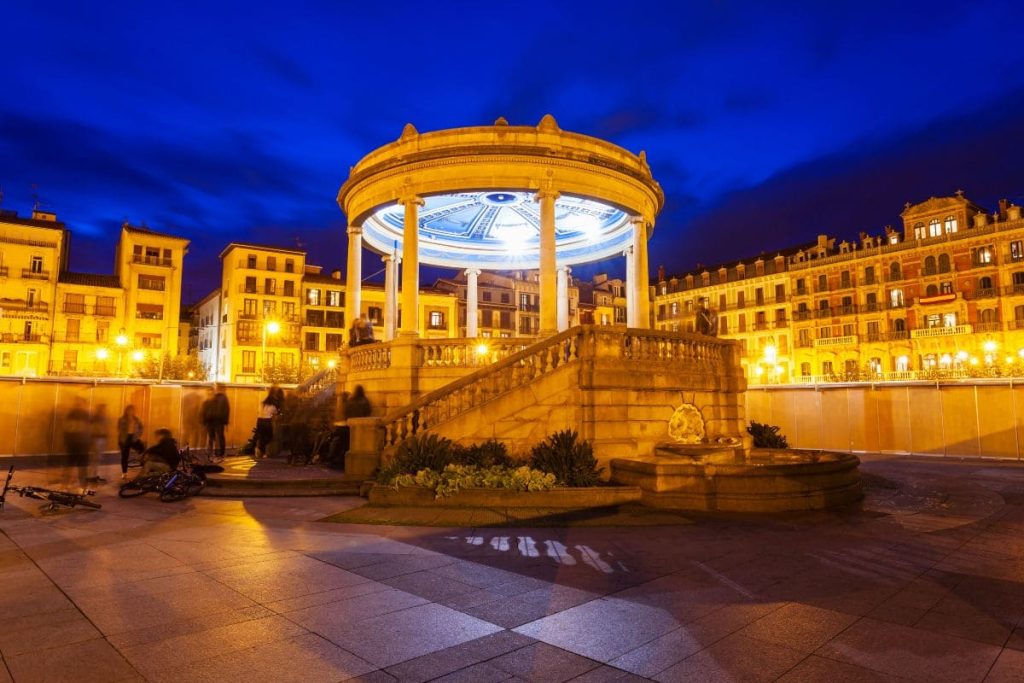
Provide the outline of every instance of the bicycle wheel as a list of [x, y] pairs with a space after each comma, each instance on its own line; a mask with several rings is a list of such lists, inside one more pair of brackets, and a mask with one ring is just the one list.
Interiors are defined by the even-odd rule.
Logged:
[[144, 481], [140, 481], [140, 479], [133, 479], [135, 480], [130, 480], [121, 485], [118, 494], [120, 497], [125, 498], [135, 497], [146, 493], [151, 489]]
[[81, 499], [76, 502], [75, 505], [79, 505], [94, 509], [99, 509], [103, 506], [101, 504], [85, 499]]
[[160, 500], [163, 502], [177, 502], [188, 496], [188, 483], [179, 479], [172, 482], [160, 490]]

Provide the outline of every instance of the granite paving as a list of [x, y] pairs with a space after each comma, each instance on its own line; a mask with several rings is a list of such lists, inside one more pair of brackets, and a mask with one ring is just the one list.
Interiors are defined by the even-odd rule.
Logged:
[[[31, 681], [347, 681], [384, 682], [467, 681], [619, 682], [644, 681], [1024, 681], [1024, 466], [1010, 463], [865, 455], [866, 496], [863, 504], [839, 511], [775, 515], [692, 515], [676, 526], [532, 528], [431, 528], [326, 523], [327, 516], [364, 504], [360, 498], [195, 498], [169, 505], [150, 497], [121, 500], [113, 483], [99, 487], [100, 510], [43, 511], [36, 501], [12, 498], [0, 513], [0, 683]], [[25, 471], [16, 472], [16, 482], [41, 484], [59, 479], [52, 470]]]

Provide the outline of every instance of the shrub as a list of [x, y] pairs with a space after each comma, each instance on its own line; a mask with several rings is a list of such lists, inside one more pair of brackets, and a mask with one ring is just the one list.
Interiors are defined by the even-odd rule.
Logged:
[[476, 466], [482, 468], [487, 468], [496, 466], [509, 467], [513, 465], [513, 461], [509, 454], [505, 444], [493, 438], [480, 444], [475, 444], [468, 447], [455, 447], [454, 454], [454, 463], [462, 465]]
[[444, 470], [445, 466], [453, 462], [455, 455], [455, 445], [448, 439], [432, 434], [411, 437], [401, 442], [391, 463], [379, 471], [377, 478], [378, 483], [389, 484], [395, 476], [402, 474], [414, 475], [420, 471], [428, 469], [438, 472]]
[[534, 469], [553, 474], [560, 484], [573, 487], [593, 486], [599, 483], [601, 470], [597, 466], [597, 461], [590, 443], [584, 440], [579, 440], [576, 431], [564, 430], [553, 434], [532, 449], [529, 465]]
[[436, 498], [447, 497], [464, 488], [481, 488], [504, 489], [520, 491], [541, 491], [553, 488], [556, 483], [555, 476], [524, 466], [516, 468], [497, 466], [483, 468], [475, 466], [448, 464], [443, 470], [423, 469], [414, 474], [404, 473], [394, 476], [387, 484], [396, 488], [417, 486], [433, 490]]
[[785, 436], [781, 435], [779, 426], [764, 424], [755, 422], [751, 422], [747, 429], [748, 433], [753, 437], [754, 447], [759, 448], [768, 448], [783, 449], [788, 448], [788, 442]]

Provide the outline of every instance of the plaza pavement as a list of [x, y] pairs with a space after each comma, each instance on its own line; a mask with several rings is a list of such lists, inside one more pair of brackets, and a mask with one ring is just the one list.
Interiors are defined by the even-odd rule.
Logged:
[[[0, 515], [0, 681], [403, 681], [772, 681], [1024, 681], [1024, 467], [988, 463], [872, 458], [863, 466], [869, 490], [863, 510], [761, 518], [694, 518], [691, 524], [664, 527], [537, 529], [447, 529], [341, 525], [315, 521], [362, 502], [359, 498], [193, 499], [177, 505], [150, 499], [119, 500], [111, 483], [101, 489], [102, 510], [39, 515], [36, 502], [14, 498]], [[44, 482], [45, 474], [16, 473], [18, 483]]]

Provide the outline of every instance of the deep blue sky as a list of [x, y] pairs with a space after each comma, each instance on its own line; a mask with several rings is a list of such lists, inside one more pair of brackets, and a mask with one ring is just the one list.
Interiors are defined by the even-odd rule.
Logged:
[[[344, 219], [333, 199], [350, 166], [369, 150], [396, 138], [409, 120], [422, 130], [489, 123], [502, 114], [513, 124], [533, 124], [550, 111], [563, 128], [605, 137], [631, 150], [644, 150], [669, 199], [656, 229], [650, 266], [679, 271], [812, 240], [819, 231], [848, 238], [898, 223], [903, 204], [962, 189], [987, 206], [1004, 196], [1024, 203], [1024, 39], [1019, 2], [610, 2], [508, 3], [467, 2], [97, 3], [14, 1], [0, 11], [5, 59], [0, 96], [0, 179], [4, 207], [25, 214], [33, 204], [33, 184], [43, 208], [55, 211], [74, 231], [73, 269], [110, 273], [117, 227], [124, 218], [192, 238], [184, 297], [191, 302], [215, 286], [218, 252], [231, 238], [294, 246], [297, 238], [327, 270], [344, 265]], [[367, 256], [364, 274], [377, 268]]]

